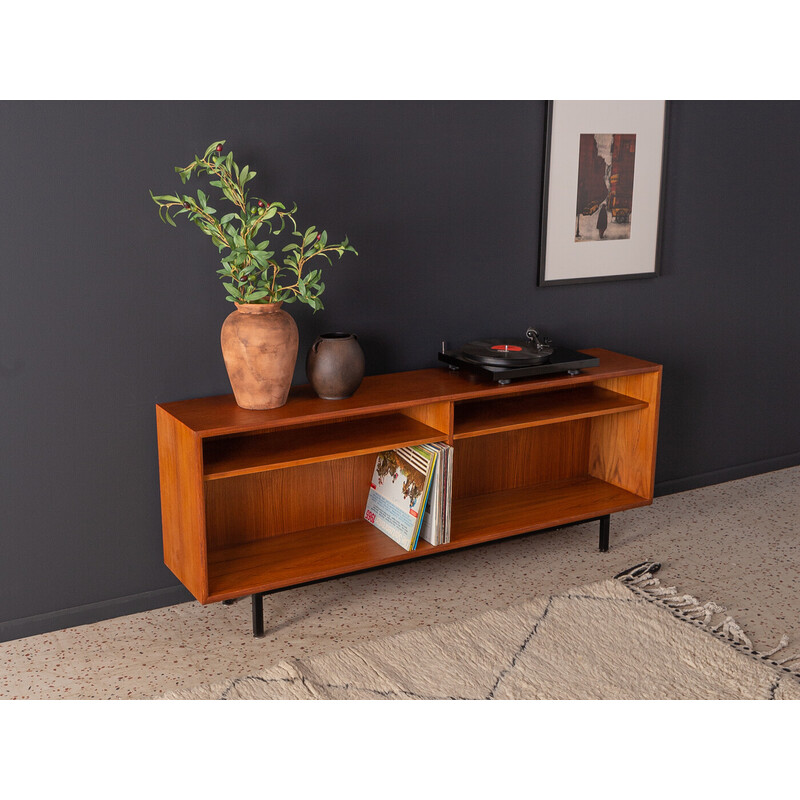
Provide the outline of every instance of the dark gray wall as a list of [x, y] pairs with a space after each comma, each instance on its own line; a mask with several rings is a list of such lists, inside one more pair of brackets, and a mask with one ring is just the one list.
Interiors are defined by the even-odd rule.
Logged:
[[544, 143], [545, 102], [5, 102], [0, 104], [3, 174], [0, 248], [4, 281], [0, 314], [0, 638], [16, 637], [189, 599], [162, 561], [154, 403], [230, 392], [218, 344], [220, 322], [231, 309], [218, 280], [216, 250], [193, 226], [165, 227], [148, 195], [180, 188], [173, 171], [216, 138], [227, 138], [239, 162], [257, 168], [256, 193], [299, 204], [299, 222], [325, 227], [333, 237], [348, 234], [361, 255], [344, 259], [326, 272], [325, 310], [314, 316], [307, 307], [290, 306], [302, 333], [296, 382], [304, 382], [303, 354], [319, 332], [346, 329], [359, 334], [371, 373], [435, 366], [438, 344], [499, 335], [517, 336], [534, 323], [564, 347], [606, 347], [665, 364], [656, 490], [665, 493], [800, 463], [800, 430], [793, 407], [800, 388], [795, 352], [800, 281], [795, 254], [800, 107], [797, 102], [674, 102], [671, 112], [661, 277], [654, 279], [536, 288]]

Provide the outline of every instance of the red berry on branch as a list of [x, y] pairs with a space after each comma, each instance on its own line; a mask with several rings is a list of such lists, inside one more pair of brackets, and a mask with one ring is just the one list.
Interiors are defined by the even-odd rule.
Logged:
[[264, 206], [264, 205], [263, 201], [259, 200], [258, 202], [258, 206], [263, 208]]
[[316, 240], [319, 241], [321, 237], [321, 235], [319, 234], [317, 234]]
[[186, 209], [188, 209], [190, 208], [190, 204], [187, 202], [185, 202], [184, 205]]
[[223, 148], [222, 145], [218, 145], [216, 148], [217, 153], [218, 152], [221, 152]]

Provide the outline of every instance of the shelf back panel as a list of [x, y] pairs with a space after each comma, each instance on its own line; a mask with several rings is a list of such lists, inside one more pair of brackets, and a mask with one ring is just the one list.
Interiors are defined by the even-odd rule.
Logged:
[[453, 465], [453, 499], [527, 487], [587, 475], [591, 419], [581, 419], [573, 421], [510, 431], [459, 440], [456, 444]]
[[209, 549], [217, 548], [347, 521], [363, 516], [376, 456], [371, 454], [288, 468], [248, 474], [206, 482], [206, 520]]

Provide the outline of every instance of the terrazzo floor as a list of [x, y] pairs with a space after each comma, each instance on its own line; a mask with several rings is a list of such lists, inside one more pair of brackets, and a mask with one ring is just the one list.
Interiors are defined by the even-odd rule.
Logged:
[[250, 600], [206, 606], [193, 602], [0, 644], [0, 699], [147, 699], [178, 689], [252, 673], [287, 657], [311, 655], [410, 629], [474, 615], [486, 609], [506, 607], [526, 598], [604, 579], [648, 558], [662, 562], [661, 581], [695, 597], [723, 604], [757, 646], [774, 646], [785, 632], [792, 641], [786, 653], [800, 649], [800, 466], [659, 498], [652, 506], [612, 515], [610, 552], [597, 551], [597, 522], [520, 537], [278, 593], [264, 599], [267, 634], [262, 640], [251, 637]]

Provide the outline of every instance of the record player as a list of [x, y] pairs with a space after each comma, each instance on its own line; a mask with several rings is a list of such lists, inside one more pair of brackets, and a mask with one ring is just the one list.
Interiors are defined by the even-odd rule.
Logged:
[[442, 351], [438, 355], [438, 359], [448, 364], [451, 370], [465, 370], [471, 375], [490, 379], [502, 385], [509, 384], [511, 380], [562, 372], [575, 376], [582, 369], [599, 365], [599, 359], [575, 351], [553, 346], [550, 339], [542, 338], [536, 329], [528, 327], [525, 339], [485, 339], [467, 343], [459, 350], [447, 350], [444, 341]]

